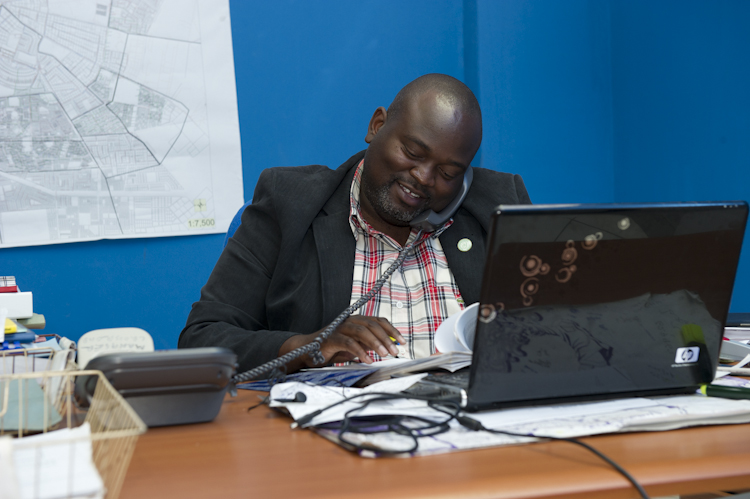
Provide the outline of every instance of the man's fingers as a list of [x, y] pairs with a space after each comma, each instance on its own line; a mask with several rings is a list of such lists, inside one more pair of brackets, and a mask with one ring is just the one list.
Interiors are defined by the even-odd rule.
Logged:
[[382, 358], [390, 354], [394, 356], [398, 354], [398, 350], [391, 338], [393, 333], [390, 329], [394, 329], [387, 320], [370, 317], [358, 316], [350, 317], [351, 320], [344, 323], [339, 331], [343, 334], [350, 335], [372, 350], [377, 352]]
[[386, 334], [380, 326], [375, 323], [357, 323], [341, 333], [349, 335], [365, 347], [378, 353], [381, 357], [385, 357], [389, 355], [389, 350], [386, 345], [391, 343]]
[[399, 344], [403, 345], [406, 344], [406, 340], [396, 328], [387, 320], [383, 318], [377, 317], [379, 318], [375, 318], [380, 324], [388, 333], [389, 337], [396, 340]]
[[370, 327], [373, 331], [388, 349], [393, 356], [397, 356], [399, 352], [398, 348], [396, 347], [396, 343], [403, 345], [407, 342], [406, 341], [396, 328], [391, 325], [389, 321], [383, 318], [371, 318], [377, 325], [377, 327]]
[[377, 352], [383, 358], [390, 354], [394, 356], [398, 355], [399, 351], [394, 342], [405, 344], [406, 340], [388, 320], [382, 318], [356, 315], [347, 318], [323, 344], [320, 351], [329, 362], [343, 362], [358, 357], [361, 362], [370, 364], [374, 361], [366, 351], [370, 350]]
[[327, 354], [323, 353], [325, 357], [334, 356], [346, 352], [350, 353], [353, 357], [358, 357], [361, 362], [368, 364], [373, 363], [373, 359], [367, 353], [362, 344], [358, 341], [350, 336], [345, 335], [343, 334], [335, 333], [324, 343]]
[[341, 351], [331, 356], [330, 362], [334, 364], [338, 363], [342, 363], [354, 361], [357, 357], [351, 353], [345, 351]]

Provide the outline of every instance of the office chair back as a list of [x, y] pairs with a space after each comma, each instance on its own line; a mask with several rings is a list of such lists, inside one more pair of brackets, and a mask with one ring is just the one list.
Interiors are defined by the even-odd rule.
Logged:
[[224, 243], [224, 247], [228, 242], [229, 238], [231, 238], [234, 234], [241, 223], [241, 219], [243, 211], [253, 202], [250, 200], [245, 203], [234, 216], [228, 228]]

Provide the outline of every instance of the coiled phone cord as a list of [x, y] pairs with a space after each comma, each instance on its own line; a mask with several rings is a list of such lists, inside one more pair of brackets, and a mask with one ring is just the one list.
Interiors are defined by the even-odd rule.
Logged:
[[291, 351], [280, 357], [240, 374], [234, 376], [232, 380], [234, 385], [260, 378], [264, 374], [269, 373], [286, 365], [293, 360], [306, 354], [310, 354], [313, 364], [321, 365], [326, 361], [319, 349], [323, 342], [350, 316], [376, 295], [388, 279], [402, 264], [408, 255], [423, 239], [421, 237], [423, 232], [421, 229], [414, 240], [402, 249], [396, 261], [388, 268], [367, 293], [337, 316], [325, 329], [322, 333], [315, 338], [312, 342]]

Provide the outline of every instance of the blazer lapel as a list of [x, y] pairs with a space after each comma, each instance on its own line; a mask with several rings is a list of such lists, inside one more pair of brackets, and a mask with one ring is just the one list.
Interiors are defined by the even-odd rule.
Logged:
[[326, 324], [330, 322], [342, 311], [349, 306], [353, 279], [354, 257], [356, 243], [348, 221], [349, 211], [349, 191], [355, 168], [352, 168], [323, 208], [318, 217], [314, 219], [312, 227], [320, 264], [322, 301], [323, 305], [323, 320]]
[[[486, 249], [486, 233], [478, 221], [463, 210], [459, 210], [454, 217], [454, 224], [443, 233], [439, 238], [449, 265], [466, 305], [479, 301], [480, 290], [484, 268]], [[463, 239], [468, 239], [471, 243], [471, 249], [467, 251], [458, 250], [458, 243]]]

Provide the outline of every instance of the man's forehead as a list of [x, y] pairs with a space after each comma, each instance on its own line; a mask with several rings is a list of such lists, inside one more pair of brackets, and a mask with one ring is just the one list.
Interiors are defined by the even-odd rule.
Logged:
[[455, 97], [437, 92], [433, 91], [429, 91], [421, 94], [405, 103], [403, 114], [408, 124], [412, 126], [424, 126], [432, 128], [437, 127], [441, 128], [448, 127], [465, 126], [473, 124], [470, 115], [464, 110], [462, 105]]
[[467, 113], [456, 99], [436, 92], [430, 93], [426, 92], [406, 104], [396, 120], [401, 123], [396, 126], [402, 130], [402, 136], [424, 147], [438, 135], [449, 134], [455, 139], [460, 138], [468, 148], [478, 147], [478, 143], [481, 139], [479, 122]]

